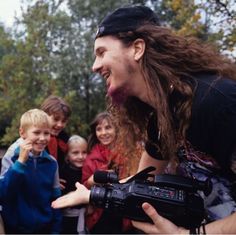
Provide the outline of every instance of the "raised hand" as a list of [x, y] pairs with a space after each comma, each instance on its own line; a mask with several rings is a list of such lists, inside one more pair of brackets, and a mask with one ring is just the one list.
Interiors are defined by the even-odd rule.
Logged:
[[19, 162], [24, 163], [28, 160], [29, 154], [29, 153], [32, 149], [32, 142], [30, 140], [24, 139], [22, 143], [20, 145], [20, 152], [18, 160]]

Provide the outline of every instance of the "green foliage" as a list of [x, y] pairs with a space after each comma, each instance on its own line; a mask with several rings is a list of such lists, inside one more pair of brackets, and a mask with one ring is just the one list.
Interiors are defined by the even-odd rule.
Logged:
[[[26, 6], [22, 10], [22, 18], [17, 20], [11, 32], [6, 32], [4, 26], [0, 24], [0, 114], [0, 141], [2, 145], [8, 145], [17, 138], [20, 115], [28, 109], [38, 107], [47, 96], [53, 94], [63, 97], [71, 106], [73, 111], [71, 119], [66, 128], [69, 134], [80, 134], [87, 138], [89, 131], [89, 123], [97, 113], [105, 109], [105, 84], [101, 77], [92, 73], [91, 69], [93, 62], [93, 46], [97, 25], [106, 14], [121, 6], [136, 4], [147, 5], [156, 11], [162, 23], [173, 28], [181, 35], [196, 36], [202, 39], [216, 44], [223, 53], [229, 52], [231, 56], [235, 58], [236, 31], [235, 26], [235, 13], [232, 9], [229, 1], [223, 6], [218, 3], [221, 1], [199, 1], [197, 5], [194, 0], [119, 0], [108, 0], [104, 1], [98, 0], [22, 0]], [[218, 14], [222, 14], [227, 18], [213, 27], [214, 17]], [[230, 27], [225, 30], [225, 25], [230, 23]]]
[[227, 1], [211, 0], [206, 1], [204, 0], [199, 0], [197, 7], [201, 12], [204, 17], [202, 17], [202, 22], [208, 30], [207, 31], [207, 40], [212, 43], [218, 46], [220, 52], [227, 55], [234, 60], [236, 59], [236, 17], [235, 4], [235, 0], [225, 0]]

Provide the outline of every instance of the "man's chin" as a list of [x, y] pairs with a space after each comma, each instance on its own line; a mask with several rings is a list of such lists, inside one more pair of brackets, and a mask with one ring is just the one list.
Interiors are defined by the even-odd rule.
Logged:
[[108, 95], [111, 99], [113, 105], [119, 105], [117, 106], [124, 104], [127, 99], [127, 97], [128, 97], [126, 93], [122, 91], [121, 92], [119, 91], [110, 91], [112, 92], [108, 92], [107, 96]]

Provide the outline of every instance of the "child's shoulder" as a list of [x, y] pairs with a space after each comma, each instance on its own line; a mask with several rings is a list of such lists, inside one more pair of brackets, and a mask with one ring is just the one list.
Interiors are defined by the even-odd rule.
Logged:
[[13, 157], [16, 153], [16, 151], [18, 151], [20, 144], [23, 140], [22, 138], [18, 138], [15, 142], [10, 145], [5, 154], [3, 157], [5, 158], [8, 157], [6, 158]]
[[57, 163], [57, 160], [45, 150], [44, 150], [41, 155], [41, 157], [45, 158], [53, 162]]

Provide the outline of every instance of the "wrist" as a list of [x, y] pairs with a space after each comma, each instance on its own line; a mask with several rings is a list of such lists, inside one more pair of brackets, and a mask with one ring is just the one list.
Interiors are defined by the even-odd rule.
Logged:
[[21, 163], [24, 164], [27, 160], [27, 158], [25, 157], [19, 156], [17, 160]]
[[24, 163], [27, 161], [29, 153], [29, 151], [21, 150], [20, 149], [20, 153], [18, 159], [19, 162]]
[[179, 230], [178, 234], [185, 235], [189, 235], [190, 234], [190, 230], [188, 230], [182, 227], [179, 227]]

